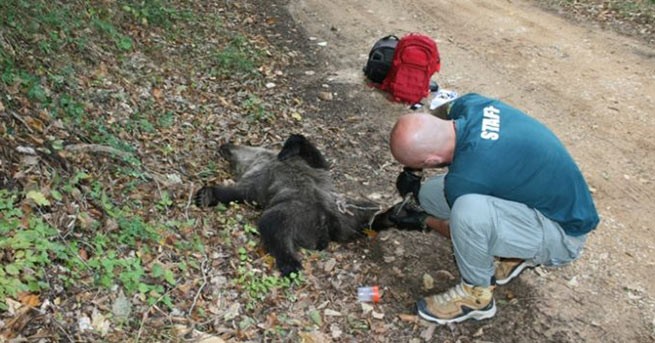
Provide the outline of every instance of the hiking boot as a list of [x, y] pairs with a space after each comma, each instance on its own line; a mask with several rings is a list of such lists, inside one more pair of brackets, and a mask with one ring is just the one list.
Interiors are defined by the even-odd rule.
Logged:
[[500, 259], [496, 265], [495, 273], [496, 285], [504, 285], [508, 283], [513, 279], [519, 275], [527, 268], [534, 268], [536, 265], [532, 263], [525, 260], [519, 259]]
[[458, 323], [467, 319], [472, 318], [478, 320], [490, 318], [494, 316], [496, 312], [495, 302], [493, 296], [494, 286], [484, 287], [469, 285], [461, 281], [460, 283], [446, 292], [420, 299], [417, 303], [417, 308], [419, 316], [426, 320], [439, 324]]

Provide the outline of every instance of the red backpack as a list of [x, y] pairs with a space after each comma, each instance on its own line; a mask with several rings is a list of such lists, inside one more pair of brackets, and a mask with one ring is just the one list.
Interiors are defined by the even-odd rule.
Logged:
[[432, 75], [440, 70], [440, 58], [436, 43], [431, 37], [418, 33], [408, 33], [400, 39], [394, 52], [393, 59], [391, 67], [380, 88], [390, 93], [395, 101], [404, 102], [413, 104], [417, 103], [429, 94], [430, 80]]

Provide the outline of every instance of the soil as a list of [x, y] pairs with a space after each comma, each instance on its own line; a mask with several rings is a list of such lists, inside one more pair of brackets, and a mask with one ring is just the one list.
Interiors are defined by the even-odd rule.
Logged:
[[[517, 280], [496, 290], [498, 313], [493, 319], [448, 326], [435, 326], [413, 317], [416, 298], [447, 289], [457, 282], [458, 275], [449, 241], [435, 234], [410, 233], [391, 230], [370, 241], [332, 246], [328, 249], [340, 272], [332, 272], [331, 289], [336, 290], [327, 307], [337, 306], [342, 314], [357, 310], [357, 304], [342, 304], [334, 298], [354, 292], [356, 285], [377, 284], [383, 288], [382, 300], [372, 311], [370, 340], [401, 342], [415, 341], [572, 342], [655, 342], [655, 242], [653, 201], [655, 197], [655, 142], [653, 136], [655, 105], [655, 49], [640, 40], [599, 29], [592, 23], [574, 23], [529, 1], [501, 1], [381, 0], [374, 6], [366, 0], [297, 0], [286, 5], [294, 21], [276, 25], [285, 40], [301, 44], [307, 63], [293, 67], [296, 87], [315, 108], [303, 130], [315, 140], [334, 164], [333, 172], [343, 190], [390, 205], [398, 200], [392, 184], [401, 166], [394, 162], [387, 148], [388, 132], [398, 115], [410, 111], [406, 106], [388, 101], [383, 93], [367, 86], [361, 71], [372, 43], [384, 35], [423, 32], [436, 38], [442, 58], [441, 72], [433, 78], [443, 87], [462, 93], [475, 92], [502, 99], [544, 122], [559, 136], [579, 164], [591, 188], [602, 219], [600, 226], [591, 234], [582, 258], [567, 267], [529, 270]], [[363, 337], [332, 331], [333, 340], [361, 339]], [[322, 260], [313, 268], [331, 270]], [[331, 137], [344, 135], [350, 139], [338, 142]]]

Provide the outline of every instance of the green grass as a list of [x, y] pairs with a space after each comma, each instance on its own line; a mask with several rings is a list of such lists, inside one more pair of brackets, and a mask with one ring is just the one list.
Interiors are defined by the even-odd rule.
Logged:
[[[94, 233], [64, 238], [59, 230], [45, 221], [36, 213], [26, 213], [20, 209], [18, 200], [25, 195], [0, 189], [0, 256], [4, 256], [0, 270], [0, 310], [7, 310], [6, 297], [16, 298], [20, 293], [49, 291], [52, 283], [61, 283], [67, 286], [98, 286], [109, 289], [118, 283], [128, 295], [139, 294], [151, 304], [159, 301], [172, 308], [171, 298], [165, 294], [168, 288], [175, 286], [187, 267], [195, 265], [193, 261], [184, 261], [173, 269], [157, 262], [148, 268], [139, 256], [154, 254], [150, 247], [158, 247], [163, 235], [170, 231], [171, 226], [150, 223], [133, 211], [132, 206], [118, 207], [112, 204], [112, 200], [104, 194], [96, 182], [87, 196], [96, 200], [117, 224], [118, 231], [107, 233], [100, 231], [99, 223], [84, 212], [78, 213], [78, 217], [91, 223], [79, 229]], [[49, 206], [63, 196], [58, 192], [53, 192], [49, 198], [39, 192], [33, 192], [27, 196], [41, 206]], [[58, 187], [64, 194], [78, 188], [79, 184], [90, 176], [79, 174], [65, 186]], [[186, 251], [204, 252], [204, 247], [189, 242]], [[88, 256], [85, 260], [78, 254], [83, 248]], [[167, 206], [170, 200], [164, 197], [159, 202]], [[125, 254], [126, 251], [139, 251], [138, 255]], [[193, 225], [193, 221], [179, 224], [180, 225]], [[50, 269], [56, 265], [60, 267], [56, 269]]]
[[74, 258], [67, 246], [57, 241], [58, 231], [40, 218], [26, 214], [14, 205], [19, 195], [0, 189], [0, 256], [3, 256], [2, 265], [0, 269], [0, 310], [6, 310], [7, 306], [5, 301], [6, 297], [15, 297], [22, 292], [36, 292], [48, 288], [46, 268], [51, 264], [51, 260], [58, 260], [65, 261]]
[[244, 36], [238, 34], [233, 36], [226, 46], [217, 49], [214, 53], [215, 59], [217, 66], [212, 70], [212, 74], [219, 75], [226, 75], [230, 73], [250, 73], [255, 72], [257, 64], [259, 63], [263, 53], [246, 39]]
[[181, 10], [177, 9], [172, 6], [171, 1], [163, 0], [153, 0], [131, 1], [122, 0], [118, 2], [122, 11], [130, 15], [137, 22], [147, 26], [155, 26], [170, 29], [173, 24], [179, 20], [191, 20], [193, 16], [189, 11]]
[[257, 121], [268, 120], [272, 118], [272, 114], [268, 111], [266, 103], [260, 98], [255, 95], [250, 94], [243, 102], [242, 106], [245, 112], [248, 116], [251, 121]]
[[[241, 246], [237, 251], [239, 259], [239, 265], [237, 268], [237, 276], [235, 282], [243, 291], [245, 298], [246, 308], [252, 310], [260, 302], [270, 295], [274, 290], [285, 291], [291, 290], [293, 286], [300, 285], [305, 281], [302, 273], [292, 273], [290, 277], [280, 277], [276, 275], [272, 275], [266, 271], [257, 270], [252, 267], [254, 254], [258, 243], [253, 239], [247, 239], [245, 246]], [[243, 228], [249, 238], [259, 234], [257, 230], [254, 226], [246, 224]], [[233, 225], [233, 221], [228, 218], [228, 225]], [[292, 298], [292, 293], [287, 293], [288, 298]]]

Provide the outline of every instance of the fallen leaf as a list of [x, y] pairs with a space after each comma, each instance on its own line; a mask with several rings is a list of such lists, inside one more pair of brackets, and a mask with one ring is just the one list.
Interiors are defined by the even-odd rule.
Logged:
[[322, 318], [319, 311], [315, 310], [313, 310], [309, 312], [309, 316], [310, 318], [316, 325], [321, 326], [322, 324]]
[[19, 300], [23, 305], [31, 307], [35, 307], [40, 306], [41, 302], [38, 296], [30, 293], [23, 293], [19, 295]]
[[132, 305], [128, 298], [124, 294], [122, 290], [120, 290], [118, 296], [114, 301], [112, 305], [112, 312], [115, 317], [123, 319], [127, 319], [130, 314], [132, 309]]
[[182, 337], [187, 335], [188, 334], [193, 330], [185, 325], [179, 324], [177, 324], [173, 326], [173, 331], [178, 337]]
[[26, 116], [28, 117], [25, 117], [25, 121], [29, 127], [33, 129], [38, 132], [43, 132], [45, 127], [42, 121], [36, 118], [30, 116]]
[[426, 341], [431, 341], [432, 338], [434, 334], [434, 332], [437, 326], [436, 324], [429, 324], [427, 328], [420, 333], [420, 337], [424, 339]]
[[224, 318], [223, 319], [227, 321], [235, 318], [239, 315], [241, 303], [233, 303], [229, 308], [227, 312], [224, 314]]
[[372, 317], [376, 319], [380, 320], [384, 318], [385, 314], [380, 312], [372, 311]]
[[484, 335], [484, 329], [490, 326], [482, 326], [484, 327], [480, 327], [472, 336], [472, 337], [476, 338], [480, 337]]
[[[0, 328], [0, 342], [5, 342], [5, 340], [13, 338], [19, 333], [23, 331], [23, 329], [33, 318], [38, 311], [30, 311], [31, 307], [23, 306], [15, 312], [13, 317]], [[14, 301], [18, 306], [22, 306], [20, 304]], [[11, 300], [8, 297], [7, 300]]]
[[332, 324], [330, 327], [331, 337], [334, 339], [338, 339], [343, 333], [343, 332], [340, 327], [336, 324]]
[[216, 336], [212, 336], [208, 337], [202, 338], [196, 341], [196, 342], [201, 343], [222, 343], [226, 342], [221, 338]]
[[325, 272], [331, 272], [337, 264], [336, 259], [332, 258], [330, 258], [325, 264], [324, 268], [323, 268]]
[[77, 217], [77, 220], [79, 224], [79, 227], [83, 229], [89, 229], [93, 228], [97, 221], [88, 213], [86, 212], [80, 212]]
[[78, 318], [78, 327], [81, 333], [82, 332], [92, 330], [93, 328], [91, 324], [91, 320], [90, 318], [86, 316], [83, 316]]
[[188, 280], [188, 281], [182, 284], [177, 286], [177, 288], [181, 294], [186, 294], [190, 292], [194, 285], [194, 284], [193, 280]]
[[423, 275], [422, 281], [423, 279], [423, 285], [424, 289], [429, 290], [433, 289], [434, 287], [434, 280], [429, 274], [425, 273]]
[[328, 316], [337, 317], [341, 316], [343, 315], [339, 312], [331, 309], [325, 309], [324, 314], [326, 315], [324, 316]]
[[50, 203], [46, 198], [43, 193], [39, 192], [41, 191], [31, 190], [33, 191], [29, 191], [26, 195], [26, 198], [31, 199], [36, 205], [41, 206], [48, 206], [51, 204]]
[[162, 97], [162, 93], [161, 89], [155, 88], [152, 89], [152, 94], [154, 98], [159, 99]]
[[110, 327], [110, 322], [106, 320], [105, 316], [101, 313], [95, 308], [94, 307], [91, 319], [91, 325], [95, 330], [101, 334], [101, 336], [105, 336], [109, 331]]
[[399, 314], [398, 316], [401, 321], [414, 323], [418, 322], [418, 317], [417, 315], [405, 314]]
[[177, 241], [177, 237], [174, 235], [167, 235], [164, 241], [166, 245], [173, 246]]
[[451, 273], [446, 270], [440, 270], [435, 273], [437, 278], [439, 279], [454, 280], [455, 278], [455, 276]]
[[318, 95], [319, 99], [326, 101], [330, 101], [333, 100], [333, 94], [330, 92], [320, 92]]
[[364, 231], [364, 234], [370, 239], [374, 239], [378, 236], [378, 232], [370, 228], [366, 228]]
[[362, 310], [363, 314], [367, 314], [373, 310], [374, 309], [373, 305], [371, 305], [367, 303], [361, 303]]
[[20, 302], [10, 298], [5, 298], [5, 302], [7, 306], [7, 311], [11, 316], [15, 316], [15, 315], [23, 306], [24, 305]]
[[79, 257], [83, 260], [86, 261], [88, 260], [88, 254], [86, 250], [83, 247], [79, 249], [78, 252]]
[[322, 333], [317, 331], [313, 331], [309, 332], [300, 332], [297, 334], [301, 337], [300, 341], [302, 343], [324, 343], [331, 342], [331, 340]]
[[107, 65], [106, 67], [105, 63], [100, 63], [99, 67], [95, 70], [95, 76], [98, 78], [104, 78], [107, 74]]

